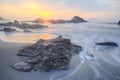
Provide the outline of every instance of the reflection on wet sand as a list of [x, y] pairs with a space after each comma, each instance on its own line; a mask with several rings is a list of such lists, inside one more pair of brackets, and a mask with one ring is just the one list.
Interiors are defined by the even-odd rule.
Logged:
[[0, 40], [1, 39], [4, 41], [11, 42], [24, 43], [33, 43], [37, 41], [39, 39], [50, 39], [55, 37], [56, 36], [49, 33], [41, 33], [43, 34], [36, 33], [32, 34], [34, 33], [25, 34], [19, 33], [15, 33], [17, 34], [13, 34], [9, 36], [4, 35], [6, 34], [0, 34], [3, 36], [0, 36]]

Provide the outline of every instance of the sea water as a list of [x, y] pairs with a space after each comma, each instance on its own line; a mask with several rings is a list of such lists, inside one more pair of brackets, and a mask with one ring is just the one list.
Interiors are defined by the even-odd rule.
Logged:
[[[24, 43], [33, 43], [37, 41], [39, 39], [49, 39], [54, 38], [60, 35], [61, 35], [64, 37], [71, 39], [72, 43], [82, 46], [83, 50], [77, 55], [73, 56], [72, 60], [71, 61], [70, 69], [69, 70], [65, 70], [55, 71], [51, 77], [50, 76], [50, 80], [120, 80], [120, 31], [120, 26], [116, 24], [98, 23], [94, 23], [88, 22], [90, 23], [86, 23], [68, 24], [46, 24], [50, 27], [43, 29], [39, 29], [31, 30], [31, 32], [24, 32], [21, 30], [17, 31], [19, 32], [8, 33], [4, 32], [0, 32], [0, 39], [7, 42]], [[100, 42], [116, 42], [119, 46], [119, 47], [103, 47], [96, 45], [95, 44], [95, 43]]]

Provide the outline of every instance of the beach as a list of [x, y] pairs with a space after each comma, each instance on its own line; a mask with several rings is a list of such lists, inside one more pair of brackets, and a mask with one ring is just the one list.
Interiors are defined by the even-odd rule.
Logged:
[[120, 0], [0, 0], [0, 80], [120, 80]]
[[[53, 77], [53, 74], [57, 74], [55, 73], [60, 71], [58, 71], [53, 71], [49, 72], [43, 71], [39, 71], [25, 72], [21, 72], [17, 71], [10, 67], [11, 66], [16, 63], [19, 62], [19, 58], [16, 54], [18, 53], [18, 50], [25, 46], [31, 45], [29, 44], [31, 43], [13, 43], [0, 41], [0, 46], [1, 44], [0, 49], [0, 79], [3, 80], [22, 80], [20, 79], [25, 80], [51, 80], [49, 79], [53, 80], [51, 78], [52, 75]], [[60, 72], [61, 75], [62, 71], [61, 70]], [[75, 63], [76, 65], [76, 62]]]
[[[16, 55], [19, 49], [23, 47], [24, 46], [29, 45], [31, 44], [19, 43], [11, 43], [0, 41], [0, 46], [1, 44], [0, 51], [0, 79], [3, 80], [22, 80], [20, 79], [25, 80], [51, 80], [49, 79], [54, 80], [58, 80], [57, 78], [60, 78], [60, 80], [79, 80], [81, 78], [83, 80], [107, 80], [105, 79], [112, 80], [119, 80], [120, 72], [119, 68], [120, 68], [119, 62], [115, 62], [119, 64], [115, 65], [117, 64], [113, 64], [114, 61], [116, 61], [114, 58], [112, 63], [111, 63], [107, 62], [108, 61], [104, 59], [100, 59], [102, 58], [102, 53], [100, 58], [99, 56], [97, 60], [89, 60], [86, 56], [86, 58], [83, 63], [77, 62], [79, 63], [75, 62], [78, 60], [77, 59], [72, 61], [75, 65], [78, 64], [77, 66], [73, 66], [76, 68], [73, 68], [72, 72], [68, 70], [69, 71], [59, 71], [61, 72], [57, 71], [48, 72], [42, 71], [43, 72], [39, 71], [25, 72], [20, 72], [15, 70], [10, 67], [13, 64], [17, 62], [19, 62], [19, 57], [17, 56]], [[56, 78], [53, 79], [50, 78], [54, 75], [52, 74], [55, 74]], [[103, 56], [111, 57], [107, 52], [106, 55]], [[96, 54], [96, 55], [100, 56], [100, 54]], [[64, 75], [68, 74], [67, 75], [67, 76]], [[63, 77], [60, 77], [61, 76]]]
[[29, 44], [15, 43], [11, 43], [0, 41], [0, 46], [1, 44], [0, 49], [0, 79], [3, 80], [39, 80], [37, 79], [42, 80], [49, 80], [49, 78], [51, 74], [48, 72], [41, 72], [43, 73], [39, 72], [19, 72], [15, 70], [10, 67], [11, 65], [17, 62], [19, 62], [19, 59], [16, 55], [19, 49], [23, 46], [25, 46]]
[[[12, 33], [11, 35], [6, 34], [3, 32], [1, 32], [0, 37], [1, 41], [0, 42], [0, 79], [3, 80], [120, 80], [120, 38], [119, 33], [120, 35], [119, 28], [120, 30], [119, 26], [116, 25], [92, 23], [84, 23], [80, 24], [65, 24], [61, 25], [61, 24], [50, 25], [53, 26], [47, 29], [39, 30], [41, 31], [36, 30], [36, 33], [32, 32], [29, 33], [21, 32]], [[55, 37], [56, 36], [58, 36], [61, 35], [64, 37], [71, 39], [72, 43], [82, 46], [83, 50], [77, 55], [72, 57], [70, 68], [69, 70], [57, 70], [48, 72], [44, 71], [37, 71], [25, 72], [21, 72], [17, 71], [10, 67], [12, 65], [20, 61], [18, 56], [16, 55], [20, 49], [24, 46], [27, 46], [34, 43], [35, 42], [39, 39], [51, 39]], [[97, 42], [106, 42], [104, 41], [109, 41], [116, 42], [118, 45], [118, 47], [110, 47], [112, 48], [106, 47], [102, 47], [94, 44]], [[92, 27], [94, 28], [89, 28]]]

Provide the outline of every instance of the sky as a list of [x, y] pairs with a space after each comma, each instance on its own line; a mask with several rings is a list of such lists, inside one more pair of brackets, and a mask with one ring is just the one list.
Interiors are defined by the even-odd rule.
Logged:
[[70, 19], [74, 16], [76, 15], [88, 20], [119, 20], [120, 18], [120, 0], [0, 0], [0, 16], [4, 18], [6, 18], [12, 20], [33, 20], [40, 17], [40, 18], [49, 19]]

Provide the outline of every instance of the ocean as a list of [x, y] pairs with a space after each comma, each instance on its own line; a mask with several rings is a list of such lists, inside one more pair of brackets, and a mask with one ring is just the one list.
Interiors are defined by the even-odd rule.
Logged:
[[[66, 70], [54, 71], [50, 77], [49, 75], [49, 80], [120, 80], [120, 26], [116, 24], [99, 23], [95, 22], [86, 22], [88, 23], [66, 24], [44, 24], [49, 26], [48, 28], [40, 29], [33, 30], [29, 29], [31, 32], [24, 32], [24, 31], [20, 29], [16, 29], [20, 32], [7, 33], [5, 32], [0, 32], [0, 40], [5, 41], [3, 42], [18, 43], [34, 43], [39, 39], [51, 39], [56, 37], [60, 35], [66, 38], [67, 38], [71, 39], [72, 43], [79, 45], [83, 47], [83, 51], [79, 53], [79, 55], [74, 55], [71, 61], [71, 65], [69, 70]], [[113, 42], [117, 43], [119, 47], [103, 47], [95, 44], [95, 43], [99, 43], [97, 42]], [[4, 27], [3, 25], [2, 27]]]

